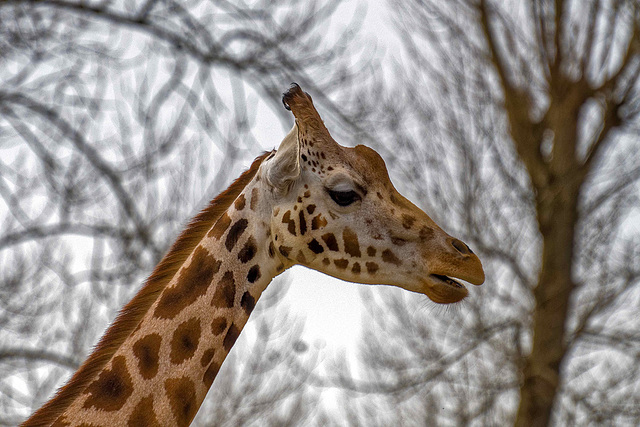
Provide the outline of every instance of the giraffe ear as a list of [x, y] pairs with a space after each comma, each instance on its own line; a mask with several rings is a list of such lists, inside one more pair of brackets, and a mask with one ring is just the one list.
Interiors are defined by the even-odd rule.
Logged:
[[267, 167], [265, 176], [270, 185], [283, 192], [287, 193], [295, 181], [300, 175], [301, 168], [300, 165], [300, 149], [298, 137], [298, 128], [296, 123], [285, 137], [281, 143], [274, 157], [269, 160], [266, 166]]

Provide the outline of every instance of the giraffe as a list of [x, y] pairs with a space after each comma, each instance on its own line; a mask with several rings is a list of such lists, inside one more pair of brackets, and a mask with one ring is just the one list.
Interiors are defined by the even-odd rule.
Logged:
[[273, 278], [297, 263], [343, 280], [360, 283], [393, 285], [423, 294], [436, 303], [455, 303], [466, 297], [469, 291], [456, 278], [478, 286], [484, 282], [484, 272], [480, 260], [465, 243], [445, 233], [431, 218], [395, 190], [381, 156], [367, 146], [343, 147], [333, 140], [309, 97], [295, 82], [283, 96], [284, 106], [294, 114], [294, 126], [275, 151], [264, 153], [233, 183], [192, 220], [131, 301], [126, 304], [83, 365], [50, 401], [33, 414], [22, 426], [189, 426], [260, 296]]

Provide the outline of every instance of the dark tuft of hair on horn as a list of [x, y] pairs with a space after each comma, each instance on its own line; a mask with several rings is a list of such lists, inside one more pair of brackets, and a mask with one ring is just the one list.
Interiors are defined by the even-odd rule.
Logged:
[[291, 111], [290, 103], [293, 98], [297, 95], [301, 94], [302, 92], [301, 88], [300, 87], [297, 83], [293, 82], [290, 87], [287, 91], [288, 92], [283, 93], [282, 101], [284, 106], [287, 110]]
[[291, 111], [290, 103], [297, 93], [301, 92], [301, 88], [300, 87], [297, 83], [293, 82], [290, 87], [287, 91], [283, 93], [282, 101], [284, 106], [287, 110]]

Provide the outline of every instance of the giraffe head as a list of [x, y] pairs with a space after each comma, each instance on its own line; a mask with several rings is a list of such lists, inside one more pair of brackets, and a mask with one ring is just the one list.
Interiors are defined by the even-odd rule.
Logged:
[[384, 161], [373, 149], [360, 145], [350, 149], [334, 142], [314, 106], [310, 97], [295, 84], [284, 94], [283, 102], [295, 117], [294, 127], [282, 142], [278, 150], [263, 163], [260, 173], [266, 180], [273, 198], [271, 218], [270, 251], [283, 259], [285, 265], [301, 264], [344, 280], [361, 283], [394, 285], [408, 290], [425, 294], [436, 303], [451, 303], [459, 301], [469, 293], [455, 278], [477, 285], [484, 283], [484, 273], [480, 260], [465, 243], [448, 235], [425, 213], [397, 192], [390, 180]]

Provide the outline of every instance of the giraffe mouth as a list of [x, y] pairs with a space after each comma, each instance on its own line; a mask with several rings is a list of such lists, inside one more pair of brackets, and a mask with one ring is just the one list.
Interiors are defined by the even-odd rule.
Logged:
[[448, 276], [437, 274], [431, 274], [426, 282], [426, 287], [423, 293], [433, 301], [440, 304], [447, 304], [459, 302], [468, 295], [468, 289], [462, 284]]
[[430, 276], [434, 277], [440, 281], [457, 288], [461, 288], [466, 289], [465, 286], [449, 277], [444, 275], [434, 274]]

